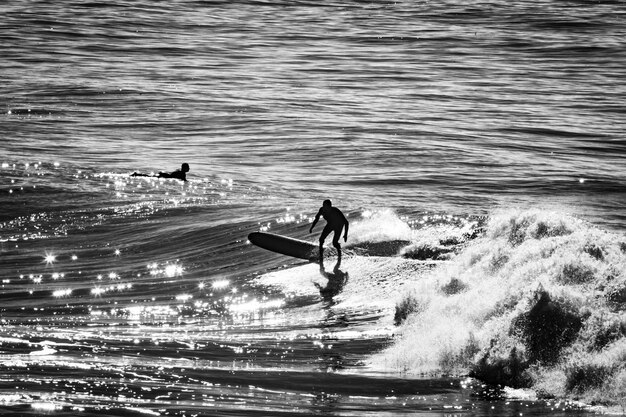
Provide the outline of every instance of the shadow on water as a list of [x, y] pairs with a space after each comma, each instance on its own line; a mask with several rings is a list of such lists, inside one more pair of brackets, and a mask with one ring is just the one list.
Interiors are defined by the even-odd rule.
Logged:
[[[340, 270], [341, 258], [339, 258], [333, 268], [333, 272], [327, 272], [322, 264], [320, 264], [320, 274], [328, 280], [326, 286], [322, 286], [316, 282], [313, 283], [318, 289], [323, 300], [331, 305], [334, 301], [333, 298], [341, 292], [347, 283], [349, 277], [348, 273]], [[345, 355], [333, 353], [322, 354], [322, 362], [320, 369], [326, 372], [333, 372], [344, 368], [346, 360]], [[339, 317], [332, 317], [333, 326], [348, 327], [348, 322], [344, 314]], [[321, 402], [324, 403], [330, 398], [332, 404], [332, 397], [327, 398], [323, 397]], [[330, 317], [335, 315], [329, 310]]]
[[333, 298], [341, 292], [348, 281], [349, 277], [348, 273], [340, 270], [341, 258], [339, 258], [334, 267], [332, 273], [325, 270], [323, 264], [320, 264], [320, 274], [328, 280], [326, 286], [322, 287], [319, 283], [314, 283], [320, 292], [320, 294], [325, 301], [332, 301]]

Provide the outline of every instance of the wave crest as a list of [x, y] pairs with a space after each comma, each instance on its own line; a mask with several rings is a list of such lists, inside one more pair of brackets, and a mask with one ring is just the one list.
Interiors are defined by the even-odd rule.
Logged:
[[626, 373], [626, 321], [623, 314], [626, 304], [626, 258], [622, 236], [607, 232], [565, 214], [554, 212], [510, 210], [497, 212], [487, 222], [484, 235], [470, 242], [450, 261], [442, 264], [414, 285], [397, 306], [396, 322], [401, 322], [399, 337], [390, 348], [372, 358], [371, 364], [416, 374], [471, 374], [486, 382], [514, 387], [531, 387], [544, 396], [576, 396], [590, 401], [617, 402], [626, 395], [625, 384], [617, 383]]

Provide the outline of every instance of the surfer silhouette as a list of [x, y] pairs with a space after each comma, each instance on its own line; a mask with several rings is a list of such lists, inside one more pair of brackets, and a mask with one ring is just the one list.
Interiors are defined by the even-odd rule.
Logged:
[[332, 244], [337, 249], [338, 255], [338, 262], [341, 262], [341, 247], [339, 240], [342, 230], [345, 226], [344, 237], [343, 235], [344, 241], [347, 241], [348, 234], [349, 222], [341, 211], [337, 208], [332, 206], [332, 202], [329, 200], [324, 200], [322, 207], [319, 210], [310, 228], [309, 233], [312, 233], [313, 229], [319, 220], [321, 215], [325, 219], [327, 223], [322, 232], [319, 239], [319, 255], [320, 267], [323, 267], [323, 250], [324, 242], [331, 232], [334, 232]]
[[135, 177], [146, 177], [167, 178], [171, 178], [178, 179], [183, 181], [187, 181], [186, 177], [186, 173], [190, 170], [188, 163], [183, 163], [179, 169], [170, 173], [164, 172], [160, 172], [156, 175], [148, 174], [144, 174], [135, 172], [130, 176]]

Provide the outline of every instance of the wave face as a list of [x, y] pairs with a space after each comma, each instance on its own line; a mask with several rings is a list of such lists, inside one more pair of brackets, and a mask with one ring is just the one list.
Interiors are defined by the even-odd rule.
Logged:
[[516, 387], [531, 387], [545, 397], [574, 395], [589, 401], [622, 401], [626, 396], [626, 321], [623, 316], [626, 305], [626, 241], [623, 236], [604, 231], [564, 214], [554, 212], [509, 210], [496, 213], [486, 223], [484, 236], [473, 241], [448, 263], [439, 266], [414, 284], [398, 307], [407, 310], [399, 338], [394, 345], [372, 358], [372, 365], [417, 374], [471, 374], [488, 382]]

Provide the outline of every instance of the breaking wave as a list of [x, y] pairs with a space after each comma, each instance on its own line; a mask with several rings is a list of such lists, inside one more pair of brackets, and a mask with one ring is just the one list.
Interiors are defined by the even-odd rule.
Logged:
[[495, 213], [487, 221], [482, 235], [457, 247], [450, 261], [441, 263], [407, 287], [396, 307], [396, 320], [399, 324], [397, 337], [392, 346], [371, 358], [370, 366], [416, 374], [470, 375], [489, 384], [531, 389], [541, 398], [577, 398], [589, 403], [624, 404], [626, 390], [626, 237], [600, 229], [563, 213], [534, 210], [508, 210]]

